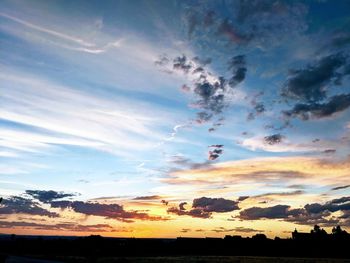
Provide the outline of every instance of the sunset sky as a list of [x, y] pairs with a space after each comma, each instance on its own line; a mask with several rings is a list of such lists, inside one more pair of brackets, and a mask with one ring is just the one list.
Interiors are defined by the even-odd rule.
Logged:
[[0, 233], [12, 234], [75, 235], [99, 234], [104, 236], [133, 237], [222, 237], [226, 235], [251, 236], [261, 232], [270, 237], [288, 237], [292, 230], [309, 231], [316, 223], [328, 231], [337, 224], [350, 232], [350, 1], [332, 0], [287, 1], [271, 0], [164, 1], [160, 0], [75, 1], [55, 0], [0, 0], [0, 195], [3, 199], [0, 205]]

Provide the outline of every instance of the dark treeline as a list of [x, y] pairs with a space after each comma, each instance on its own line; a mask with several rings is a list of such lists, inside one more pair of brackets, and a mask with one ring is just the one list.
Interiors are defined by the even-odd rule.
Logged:
[[0, 236], [0, 255], [35, 256], [39, 256], [51, 259], [68, 256], [78, 256], [87, 258], [92, 260], [100, 257], [141, 256], [171, 256], [202, 255], [259, 256], [288, 257], [337, 258], [350, 258], [350, 234], [338, 227], [333, 228], [332, 234], [327, 234], [324, 230], [316, 225], [310, 233], [301, 233], [294, 231], [291, 237], [284, 239], [280, 238], [270, 239], [263, 234], [257, 234], [249, 238], [245, 238], [240, 236], [226, 236], [223, 238], [188, 238], [166, 239], [124, 238], [108, 238], [94, 235], [86, 237], [64, 237], [26, 236], [6, 235]]

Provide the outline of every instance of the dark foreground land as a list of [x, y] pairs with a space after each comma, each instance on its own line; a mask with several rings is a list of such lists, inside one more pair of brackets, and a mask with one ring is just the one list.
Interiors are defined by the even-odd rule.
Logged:
[[159, 239], [119, 238], [107, 238], [99, 236], [79, 237], [39, 236], [24, 236], [4, 235], [0, 236], [0, 262], [85, 262], [216, 262], [252, 263], [279, 262], [283, 263], [292, 262], [309, 263], [314, 262], [327, 263], [350, 262], [350, 235], [344, 231], [340, 231], [330, 234], [320, 231], [311, 231], [311, 233], [299, 233], [295, 231], [290, 239], [268, 239], [264, 234], [258, 234], [250, 238], [245, 238], [238, 236], [227, 236], [223, 238], [193, 238]]
[[[103, 257], [99, 258], [94, 262], [109, 263], [120, 263], [124, 262], [137, 263], [160, 263], [164, 262], [175, 263], [181, 263], [185, 262], [194, 263], [205, 263], [209, 262], [218, 263], [293, 263], [291, 262], [300, 263], [335, 263], [350, 262], [350, 260], [342, 259], [333, 259], [311, 258], [292, 258], [272, 257], [228, 256], [186, 256], [178, 257], [172, 257], [108, 257]], [[71, 262], [92, 262], [87, 259], [82, 257], [70, 257], [62, 258], [55, 260], [46, 260], [35, 258], [29, 258], [14, 256], [10, 256], [4, 261], [7, 263], [48, 263]]]

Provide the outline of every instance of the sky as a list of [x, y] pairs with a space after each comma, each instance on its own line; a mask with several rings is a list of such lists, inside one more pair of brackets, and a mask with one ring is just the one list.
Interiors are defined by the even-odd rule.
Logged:
[[350, 232], [350, 2], [338, 0], [281, 1], [275, 0], [228, 1], [122, 0], [114, 1], [0, 0], [0, 194], [0, 233], [35, 235], [86, 235], [95, 234], [118, 237], [222, 237], [226, 235], [250, 236], [260, 233], [270, 236], [289, 237], [292, 230], [309, 231], [316, 223], [328, 231], [337, 224]]

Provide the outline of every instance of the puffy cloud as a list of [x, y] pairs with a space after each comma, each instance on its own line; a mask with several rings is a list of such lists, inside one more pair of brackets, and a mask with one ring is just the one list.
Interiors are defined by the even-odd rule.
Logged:
[[315, 119], [319, 119], [332, 116], [337, 113], [347, 110], [350, 106], [350, 94], [339, 94], [341, 95], [336, 95], [329, 98], [329, 100], [323, 103], [312, 103], [306, 104], [300, 103], [295, 105], [291, 110], [283, 111], [284, 116], [289, 118], [292, 117], [297, 117], [303, 120]]
[[188, 73], [193, 66], [193, 64], [189, 61], [185, 55], [181, 55], [183, 56], [176, 57], [173, 61], [173, 67], [174, 69], [183, 71], [184, 73]]
[[116, 204], [105, 204], [94, 202], [72, 201], [51, 201], [51, 207], [64, 209], [71, 208], [74, 212], [81, 213], [87, 215], [99, 216], [107, 218], [114, 219], [129, 223], [134, 221], [134, 219], [141, 220], [157, 221], [158, 220], [166, 220], [165, 218], [158, 216], [152, 216], [146, 213], [137, 211], [126, 211], [122, 205]]
[[[337, 224], [341, 224], [345, 222], [349, 219], [347, 215], [350, 210], [350, 197], [341, 197], [343, 198], [334, 199], [327, 202], [323, 204], [317, 203], [306, 204], [303, 208], [299, 208], [293, 209], [288, 205], [277, 205], [269, 207], [253, 207], [242, 210], [239, 214], [239, 218], [243, 220], [275, 219], [280, 219], [286, 221], [304, 225], [308, 225], [319, 224], [327, 226]], [[337, 216], [331, 214], [338, 211], [342, 211], [342, 216]]]
[[[154, 62], [162, 68], [168, 70], [172, 70], [183, 73], [192, 84], [190, 85], [186, 84], [182, 85], [182, 90], [186, 92], [192, 92], [198, 99], [191, 104], [191, 106], [200, 109], [195, 120], [198, 123], [205, 123], [211, 121], [216, 116], [223, 113], [224, 109], [229, 105], [229, 101], [232, 96], [232, 88], [235, 87], [245, 79], [247, 70], [245, 56], [243, 55], [238, 55], [229, 60], [228, 63], [227, 71], [220, 75], [209, 70], [207, 66], [213, 60], [210, 58], [204, 58], [195, 57], [191, 59], [184, 55], [173, 58], [170, 68], [168, 64], [171, 60], [167, 58], [159, 58], [161, 60]], [[222, 125], [221, 118], [215, 123], [218, 126]], [[216, 130], [213, 127], [210, 131]]]
[[236, 55], [238, 56], [234, 56], [229, 62], [229, 70], [232, 70], [232, 76], [229, 80], [229, 85], [232, 87], [234, 87], [240, 83], [245, 79], [247, 70], [246, 63], [246, 57], [243, 55]]
[[40, 201], [41, 202], [45, 203], [49, 203], [54, 200], [59, 199], [61, 199], [67, 197], [72, 197], [76, 195], [76, 194], [65, 193], [63, 192], [58, 192], [51, 190], [47, 191], [43, 190], [26, 190], [26, 194], [27, 194]]
[[169, 213], [175, 214], [180, 216], [185, 215], [186, 215], [197, 218], [209, 218], [211, 217], [211, 213], [205, 212], [203, 210], [199, 209], [192, 209], [188, 211], [185, 211], [180, 209], [176, 207], [171, 207], [166, 211]]
[[264, 137], [264, 142], [270, 145], [278, 144], [281, 143], [284, 137], [280, 134], [275, 134], [268, 136]]
[[218, 158], [223, 152], [223, 149], [221, 149], [225, 146], [223, 145], [212, 145], [208, 147], [213, 148], [215, 149], [209, 151], [208, 154], [208, 160], [214, 160]]
[[206, 212], [214, 212], [221, 213], [233, 211], [239, 209], [238, 204], [238, 202], [222, 198], [214, 198], [200, 197], [202, 198], [194, 199], [193, 202], [192, 207], [195, 208], [199, 208]]
[[25, 214], [42, 216], [55, 217], [59, 217], [58, 213], [52, 212], [51, 212], [43, 208], [36, 202], [30, 199], [25, 198], [17, 196], [11, 196], [13, 197], [5, 198], [3, 199], [0, 205], [0, 214]]
[[182, 210], [186, 210], [186, 208], [184, 206], [188, 203], [186, 202], [181, 202], [179, 205], [179, 209]]
[[243, 201], [249, 198], [251, 196], [240, 196], [238, 199], [239, 202]]
[[247, 220], [255, 220], [264, 218], [269, 219], [286, 218], [287, 216], [287, 211], [290, 206], [286, 205], [278, 205], [264, 208], [260, 207], [252, 207], [244, 210], [240, 212], [239, 217], [240, 219]]
[[284, 90], [283, 95], [290, 98], [306, 102], [317, 102], [326, 98], [327, 89], [324, 87], [330, 84], [342, 76], [336, 71], [346, 64], [346, 58], [341, 54], [335, 54], [323, 58], [314, 65], [310, 65], [304, 69], [291, 71], [291, 75], [285, 86]]
[[184, 206], [187, 202], [183, 202], [179, 204], [179, 208], [175, 207], [172, 207], [167, 210], [168, 213], [176, 214], [180, 216], [183, 215], [187, 215], [192, 217], [205, 218], [210, 218], [212, 215], [212, 213], [224, 213], [233, 211], [239, 209], [238, 202], [222, 198], [214, 198], [202, 197], [193, 200], [192, 204], [192, 208], [190, 210], [186, 210]]

